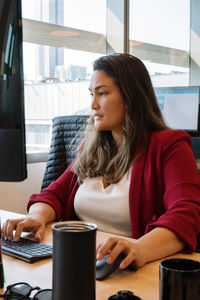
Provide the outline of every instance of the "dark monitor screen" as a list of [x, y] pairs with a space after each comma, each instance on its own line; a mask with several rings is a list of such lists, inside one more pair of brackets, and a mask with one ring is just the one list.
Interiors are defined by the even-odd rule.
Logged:
[[194, 133], [199, 131], [199, 86], [189, 86], [187, 87], [171, 87], [155, 88], [155, 91], [159, 106], [162, 112], [164, 118], [168, 126], [174, 129], [179, 129]]
[[22, 44], [22, 23], [21, 0], [0, 0], [0, 181], [20, 181], [26, 178], [27, 174], [26, 169], [25, 130], [24, 117], [24, 92], [23, 69]]

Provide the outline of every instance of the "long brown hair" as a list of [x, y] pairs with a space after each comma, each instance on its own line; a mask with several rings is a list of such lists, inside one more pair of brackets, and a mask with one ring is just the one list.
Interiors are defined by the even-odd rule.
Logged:
[[115, 183], [119, 181], [128, 170], [135, 157], [136, 150], [141, 142], [146, 145], [148, 138], [148, 133], [151, 131], [163, 130], [168, 128], [165, 123], [158, 105], [154, 91], [148, 71], [142, 61], [132, 55], [126, 54], [115, 54], [104, 56], [96, 60], [93, 65], [93, 71], [99, 70], [102, 71], [108, 76], [112, 78], [119, 89], [124, 102], [125, 112], [125, 118], [123, 128], [123, 139], [118, 151], [110, 131], [97, 131], [94, 126], [94, 120], [92, 116], [88, 119], [82, 144], [73, 167], [73, 171], [77, 174], [79, 183], [80, 183], [87, 177], [91, 177], [104, 176], [107, 183]]

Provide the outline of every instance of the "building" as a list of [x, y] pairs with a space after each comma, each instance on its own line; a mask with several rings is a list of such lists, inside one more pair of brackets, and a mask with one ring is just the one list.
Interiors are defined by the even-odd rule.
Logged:
[[[64, 65], [64, 50], [65, 49], [48, 46], [50, 47], [46, 47], [39, 45], [38, 48], [39, 63], [37, 76], [39, 79], [39, 77], [43, 79], [47, 77], [50, 78], [54, 78], [55, 76], [55, 70], [56, 66], [60, 66]], [[60, 0], [50, 1], [52, 0], [43, 1], [41, 0], [39, 5], [37, 9], [38, 10], [38, 14], [40, 21], [46, 22], [58, 25], [64, 25], [64, 0]], [[45, 63], [48, 59], [49, 63]]]
[[[54, 24], [63, 26], [64, 24], [64, 0], [57, 0], [53, 1], [49, 0], [49, 23], [53, 23]], [[64, 49], [62, 48], [49, 47], [49, 77], [55, 77], [55, 70], [56, 66], [60, 66], [64, 65]]]

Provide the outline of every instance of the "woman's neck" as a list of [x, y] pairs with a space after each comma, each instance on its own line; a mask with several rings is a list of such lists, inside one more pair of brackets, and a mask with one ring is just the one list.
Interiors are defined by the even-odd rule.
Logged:
[[122, 136], [123, 138], [122, 131], [120, 133], [119, 131], [117, 132], [113, 132], [112, 130], [112, 135], [114, 140], [118, 150], [118, 148], [119, 148], [122, 142]]

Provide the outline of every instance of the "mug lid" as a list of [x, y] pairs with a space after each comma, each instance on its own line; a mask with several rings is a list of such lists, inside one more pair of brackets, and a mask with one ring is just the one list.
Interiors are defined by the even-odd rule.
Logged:
[[82, 221], [65, 221], [61, 222], [58, 222], [52, 225], [52, 229], [55, 230], [64, 231], [75, 232], [96, 230], [97, 229], [97, 225], [93, 223]]

